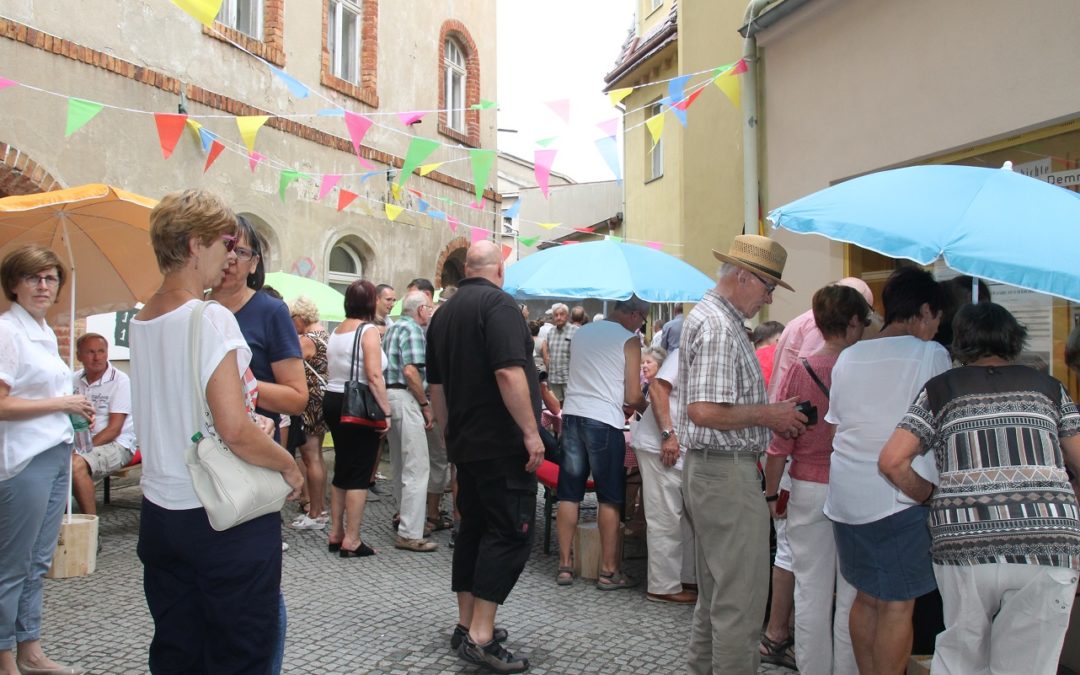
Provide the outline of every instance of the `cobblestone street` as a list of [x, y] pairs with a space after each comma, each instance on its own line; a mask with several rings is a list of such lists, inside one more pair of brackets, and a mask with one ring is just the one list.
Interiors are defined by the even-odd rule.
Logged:
[[[394, 550], [390, 521], [395, 509], [391, 496], [368, 505], [362, 535], [380, 554], [366, 559], [343, 559], [327, 552], [324, 531], [295, 531], [283, 525], [283, 537], [290, 547], [284, 555], [283, 585], [288, 607], [289, 626], [284, 667], [286, 673], [402, 673], [475, 672], [449, 650], [449, 634], [456, 620], [456, 606], [449, 590], [451, 550], [447, 547], [448, 531], [433, 535], [441, 547], [431, 554]], [[682, 671], [692, 608], [647, 602], [644, 587], [604, 594], [582, 579], [569, 588], [554, 585], [557, 556], [542, 553], [542, 498], [539, 502], [534, 554], [506, 605], [500, 610], [498, 623], [509, 630], [508, 648], [529, 657], [534, 673], [666, 673]], [[100, 550], [96, 572], [85, 578], [46, 580], [43, 641], [50, 655], [61, 661], [77, 663], [97, 674], [146, 673], [146, 653], [152, 626], [141, 588], [141, 567], [135, 552], [141, 496], [134, 471], [131, 477], [114, 482], [111, 505], [100, 506]], [[644, 576], [644, 547], [629, 541], [625, 565], [631, 576]], [[791, 673], [782, 667], [763, 666], [760, 672], [775, 675]], [[288, 503], [282, 517], [291, 520], [297, 509]]]

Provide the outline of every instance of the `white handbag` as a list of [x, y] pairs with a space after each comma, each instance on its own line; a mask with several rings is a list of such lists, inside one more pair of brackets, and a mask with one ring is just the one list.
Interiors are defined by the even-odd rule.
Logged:
[[[190, 330], [192, 395], [194, 402], [194, 426], [196, 430], [186, 454], [186, 461], [196, 495], [206, 510], [212, 529], [222, 531], [266, 514], [280, 511], [291, 489], [280, 473], [271, 469], [251, 464], [236, 456], [222, 441], [216, 431], [200, 380], [199, 367], [202, 317], [208, 302], [203, 302], [192, 313]], [[199, 409], [204, 415], [200, 420]]]

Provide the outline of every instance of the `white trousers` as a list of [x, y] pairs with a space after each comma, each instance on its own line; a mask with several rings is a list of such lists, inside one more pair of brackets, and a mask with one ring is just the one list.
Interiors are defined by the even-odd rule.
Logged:
[[934, 564], [934, 572], [943, 602], [945, 631], [938, 635], [931, 671], [935, 675], [1021, 675], [1053, 675], [1058, 672], [1058, 663], [1069, 621], [1077, 586], [1078, 573], [1071, 569], [1038, 565], [997, 563], [965, 566]]
[[429, 463], [427, 439], [422, 411], [416, 400], [407, 389], [387, 389], [392, 415], [391, 427], [388, 436], [393, 476], [392, 489], [399, 508], [400, 522], [397, 533], [405, 539], [421, 539], [423, 535], [426, 513], [426, 498], [429, 480]]
[[682, 591], [682, 583], [696, 583], [695, 573], [693, 532], [684, 514], [682, 491], [682, 471], [662, 464], [658, 453], [634, 449], [641, 475], [647, 531], [648, 555], [648, 592], [656, 594], [673, 594]]
[[[792, 555], [792, 571], [795, 577], [794, 601], [795, 605], [795, 643], [796, 661], [801, 675], [858, 675], [852, 648], [849, 627], [849, 613], [857, 591], [840, 575], [832, 523], [823, 513], [828, 484], [792, 479], [787, 521], [787, 535]], [[833, 610], [834, 590], [836, 605], [835, 616]]]

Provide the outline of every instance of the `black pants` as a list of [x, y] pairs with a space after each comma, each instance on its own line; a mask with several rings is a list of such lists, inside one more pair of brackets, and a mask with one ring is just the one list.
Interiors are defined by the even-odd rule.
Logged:
[[453, 592], [471, 592], [476, 598], [502, 604], [514, 586], [530, 554], [536, 505], [537, 482], [536, 475], [525, 471], [526, 455], [522, 453], [513, 457], [462, 463], [457, 464], [458, 496], [458, 509], [462, 517], [453, 556], [452, 587]]
[[204, 509], [168, 510], [143, 499], [137, 552], [144, 565], [144, 591], [155, 629], [149, 651], [149, 670], [156, 675], [163, 673], [268, 673], [278, 636], [281, 565], [281, 523], [279, 514], [268, 514], [220, 533], [211, 528]]

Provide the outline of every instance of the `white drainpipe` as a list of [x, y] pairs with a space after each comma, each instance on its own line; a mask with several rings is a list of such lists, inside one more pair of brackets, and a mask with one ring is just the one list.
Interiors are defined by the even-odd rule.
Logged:
[[[744, 234], [757, 234], [758, 230], [760, 174], [759, 176], [757, 121], [757, 44], [754, 30], [748, 30], [744, 43], [743, 58], [748, 68], [741, 81], [741, 99], [743, 111], [744, 201]], [[744, 16], [744, 25], [749, 25], [769, 5], [776, 0], [749, 0]]]

